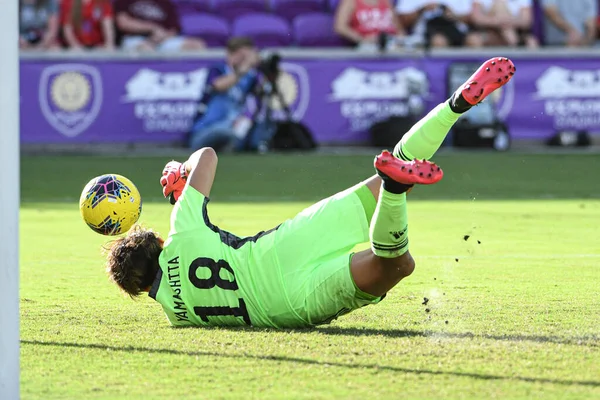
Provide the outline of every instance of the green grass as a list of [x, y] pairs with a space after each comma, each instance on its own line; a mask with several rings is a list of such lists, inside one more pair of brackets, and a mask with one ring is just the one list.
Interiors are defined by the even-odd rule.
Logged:
[[[219, 399], [282, 398], [406, 399], [493, 398], [600, 399], [600, 187], [597, 183], [599, 156], [530, 156], [486, 153], [437, 157], [447, 176], [436, 186], [415, 189], [409, 199], [411, 250], [417, 261], [417, 271], [391, 292], [380, 305], [363, 308], [327, 326], [311, 330], [279, 331], [259, 329], [170, 329], [158, 305], [147, 297], [134, 302], [121, 296], [105, 277], [98, 247], [107, 240], [85, 227], [78, 214], [77, 199], [82, 186], [95, 174], [120, 172], [136, 182], [145, 200], [142, 222], [166, 233], [170, 206], [161, 200], [157, 176], [166, 160], [158, 158], [113, 159], [97, 157], [26, 157], [22, 158], [21, 277], [22, 399]], [[275, 225], [312, 202], [355, 183], [371, 173], [371, 156], [295, 156], [221, 157], [210, 210], [212, 219], [220, 226], [244, 236]], [[428, 306], [422, 305], [424, 296], [430, 299]]]

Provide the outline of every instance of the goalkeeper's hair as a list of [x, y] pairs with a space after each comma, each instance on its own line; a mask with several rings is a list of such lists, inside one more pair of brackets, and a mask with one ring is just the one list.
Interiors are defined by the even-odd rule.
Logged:
[[134, 298], [150, 288], [160, 267], [159, 264], [159, 256], [163, 247], [163, 240], [153, 231], [136, 225], [128, 232], [126, 236], [118, 239], [108, 244], [105, 248], [107, 255], [106, 270], [111, 281], [118, 285], [123, 292]]

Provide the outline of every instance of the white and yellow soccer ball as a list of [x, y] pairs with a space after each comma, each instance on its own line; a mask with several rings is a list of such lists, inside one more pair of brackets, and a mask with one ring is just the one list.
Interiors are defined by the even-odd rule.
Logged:
[[100, 234], [112, 236], [127, 232], [139, 219], [142, 208], [142, 202], [140, 194], [133, 182], [123, 176], [115, 174], [105, 174], [92, 179], [84, 188], [80, 198], [80, 212], [85, 222], [91, 229]]

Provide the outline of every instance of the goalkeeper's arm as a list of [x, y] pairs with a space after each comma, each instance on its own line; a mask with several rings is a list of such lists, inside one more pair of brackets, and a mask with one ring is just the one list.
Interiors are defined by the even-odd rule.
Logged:
[[175, 204], [182, 193], [185, 185], [189, 184], [205, 196], [209, 197], [215, 175], [217, 163], [217, 157], [215, 151], [211, 148], [204, 148], [194, 152], [184, 164], [176, 161], [170, 161], [164, 168], [160, 181], [163, 191], [163, 195], [170, 200], [170, 204]]
[[212, 148], [208, 147], [195, 151], [183, 165], [187, 176], [187, 184], [191, 186], [208, 198], [213, 184], [218, 162], [218, 158], [216, 153]]

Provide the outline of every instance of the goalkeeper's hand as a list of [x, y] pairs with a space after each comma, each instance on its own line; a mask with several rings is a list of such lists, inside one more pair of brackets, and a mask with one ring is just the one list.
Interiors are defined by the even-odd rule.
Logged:
[[174, 205], [181, 195], [187, 179], [187, 172], [184, 164], [176, 161], [169, 161], [164, 168], [160, 179], [160, 183], [163, 188], [163, 194], [165, 198], [169, 198], [171, 204]]

